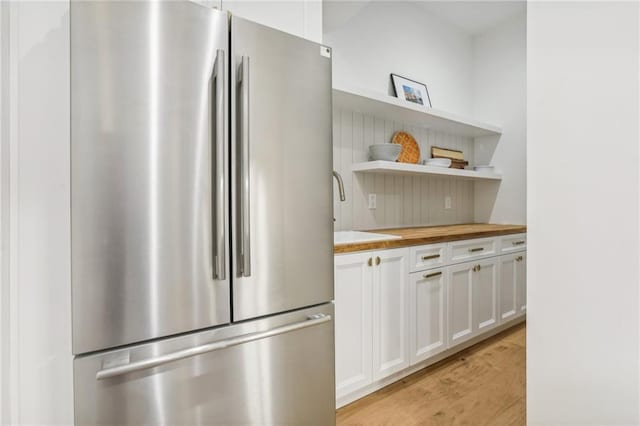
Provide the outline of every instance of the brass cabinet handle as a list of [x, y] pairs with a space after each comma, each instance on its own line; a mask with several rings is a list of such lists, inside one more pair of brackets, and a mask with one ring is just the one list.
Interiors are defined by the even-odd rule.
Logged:
[[380, 265], [381, 259], [380, 261], [380, 257], [376, 256], [376, 265]]
[[475, 248], [469, 249], [469, 252], [473, 253], [474, 252], [479, 252], [484, 250], [485, 249], [481, 247], [479, 248]]
[[371, 268], [372, 264], [372, 258], [369, 258], [367, 262], [368, 266], [370, 266]]
[[422, 256], [422, 260], [424, 261], [439, 258], [440, 256], [440, 254], [433, 254], [435, 255], [430, 255]]
[[522, 241], [513, 241], [512, 244], [515, 245], [520, 245], [525, 244], [525, 241], [521, 240]]
[[477, 272], [481, 270], [481, 266], [478, 264], [479, 265], [475, 265], [472, 270], [475, 272]]
[[432, 273], [423, 275], [423, 278], [427, 278], [426, 279], [442, 275], [442, 272], [434, 272], [436, 273]]
[[523, 260], [523, 256], [518, 256], [516, 259], [516, 261], [521, 261]]

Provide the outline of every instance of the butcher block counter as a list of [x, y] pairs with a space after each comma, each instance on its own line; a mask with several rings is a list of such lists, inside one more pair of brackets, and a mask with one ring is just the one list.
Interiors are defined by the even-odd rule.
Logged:
[[453, 241], [498, 236], [522, 233], [526, 233], [526, 226], [522, 225], [506, 225], [479, 223], [468, 224], [448, 225], [424, 227], [396, 228], [370, 231], [380, 234], [387, 234], [401, 237], [402, 238], [391, 240], [338, 244], [334, 245], [334, 253], [338, 254], [351, 252], [382, 249], [387, 249]]

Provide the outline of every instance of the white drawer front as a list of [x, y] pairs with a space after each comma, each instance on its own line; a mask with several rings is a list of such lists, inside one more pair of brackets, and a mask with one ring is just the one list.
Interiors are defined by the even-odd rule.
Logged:
[[463, 240], [449, 243], [449, 255], [450, 263], [456, 263], [463, 262], [484, 257], [493, 256], [498, 254], [498, 238], [481, 238], [483, 239]]
[[501, 253], [507, 253], [512, 252], [521, 251], [526, 249], [526, 233], [517, 234], [509, 235], [501, 237]]
[[412, 272], [424, 270], [442, 266], [447, 262], [446, 255], [447, 255], [446, 244], [432, 244], [434, 245], [417, 246], [411, 248], [411, 257], [410, 255], [411, 262], [410, 267]]

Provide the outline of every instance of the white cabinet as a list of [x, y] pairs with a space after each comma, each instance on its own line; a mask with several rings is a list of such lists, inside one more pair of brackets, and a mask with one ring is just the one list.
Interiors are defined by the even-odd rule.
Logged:
[[447, 275], [444, 268], [409, 274], [409, 317], [410, 361], [412, 365], [447, 349], [447, 335], [446, 326], [447, 322], [446, 281]]
[[527, 297], [526, 278], [526, 258], [527, 260], [526, 252], [521, 252], [516, 258], [516, 299], [518, 314], [526, 314], [526, 301]]
[[403, 369], [409, 365], [408, 321], [407, 301], [408, 283], [408, 249], [396, 249], [373, 252], [335, 256], [335, 330], [336, 352], [336, 397], [340, 398], [373, 382]]
[[372, 382], [372, 307], [373, 297], [372, 293], [373, 271], [370, 253], [357, 253], [335, 257], [335, 336], [336, 358], [336, 393], [338, 397], [347, 394]]
[[517, 304], [517, 293], [516, 289], [517, 277], [516, 258], [518, 255], [513, 254], [501, 256], [500, 261], [499, 312], [500, 320], [502, 323], [516, 317], [518, 311]]
[[526, 250], [526, 241], [527, 241], [525, 232], [520, 234], [514, 234], [501, 237], [501, 240], [500, 244], [501, 248], [501, 253], [504, 254], [520, 251]]
[[499, 304], [499, 314], [501, 322], [506, 322], [519, 316], [525, 313], [526, 309], [526, 251], [513, 254], [500, 256]]
[[419, 271], [444, 266], [447, 262], [447, 243], [436, 244], [413, 247], [410, 248], [410, 261], [411, 263], [410, 268], [411, 272]]
[[498, 238], [483, 238], [481, 239], [465, 240], [448, 243], [449, 253], [448, 260], [453, 263], [465, 262], [485, 257], [496, 256], [498, 253]]
[[[349, 402], [388, 383], [392, 374], [409, 372], [409, 367], [441, 355], [452, 353], [456, 346], [471, 339], [485, 335], [499, 325], [521, 317], [526, 312], [526, 253], [523, 249], [526, 243], [525, 233], [502, 238], [485, 238], [335, 256], [335, 277], [336, 395], [339, 405]], [[512, 252], [513, 247], [519, 247], [518, 252]]]
[[473, 284], [474, 314], [474, 335], [480, 334], [498, 325], [498, 311], [497, 307], [498, 295], [498, 268], [499, 262], [498, 258], [487, 258], [476, 263], [476, 269]]
[[408, 323], [407, 298], [408, 258], [406, 249], [395, 249], [376, 252], [374, 260], [373, 313], [373, 369], [374, 381], [388, 376], [409, 366]]
[[462, 264], [449, 267], [448, 292], [447, 296], [448, 302], [448, 344], [453, 345], [462, 342], [472, 337], [473, 329], [473, 296], [472, 289], [475, 263], [464, 263]]
[[494, 257], [452, 266], [449, 267], [448, 291], [448, 323], [449, 345], [453, 346], [469, 339], [494, 327], [498, 324], [497, 303], [498, 279], [498, 260]]
[[320, 43], [322, 42], [322, 0], [298, 0], [278, 1], [256, 0], [221, 0], [221, 8], [235, 15], [279, 30]]

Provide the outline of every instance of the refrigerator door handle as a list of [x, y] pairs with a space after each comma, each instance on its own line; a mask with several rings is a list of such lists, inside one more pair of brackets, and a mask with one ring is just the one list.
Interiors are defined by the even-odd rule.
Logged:
[[101, 380], [155, 367], [172, 362], [226, 348], [298, 330], [331, 321], [331, 315], [325, 314], [316, 314], [308, 316], [306, 320], [265, 331], [261, 332], [252, 333], [221, 341], [202, 345], [147, 359], [104, 369], [97, 372], [96, 379]]
[[215, 134], [214, 147], [216, 155], [215, 160], [215, 216], [215, 249], [214, 260], [214, 279], [225, 280], [226, 265], [225, 260], [225, 217], [226, 213], [225, 180], [226, 165], [225, 152], [225, 137], [226, 121], [225, 112], [226, 108], [225, 101], [225, 51], [221, 49], [217, 50], [215, 73]]
[[248, 56], [242, 56], [242, 60], [239, 78], [241, 89], [241, 107], [240, 130], [241, 137], [240, 180], [240, 216], [239, 220], [241, 231], [239, 246], [239, 264], [238, 269], [241, 276], [247, 277], [251, 276], [251, 243], [250, 220], [250, 172], [249, 161], [250, 139], [250, 76], [249, 72], [250, 68], [250, 60]]

